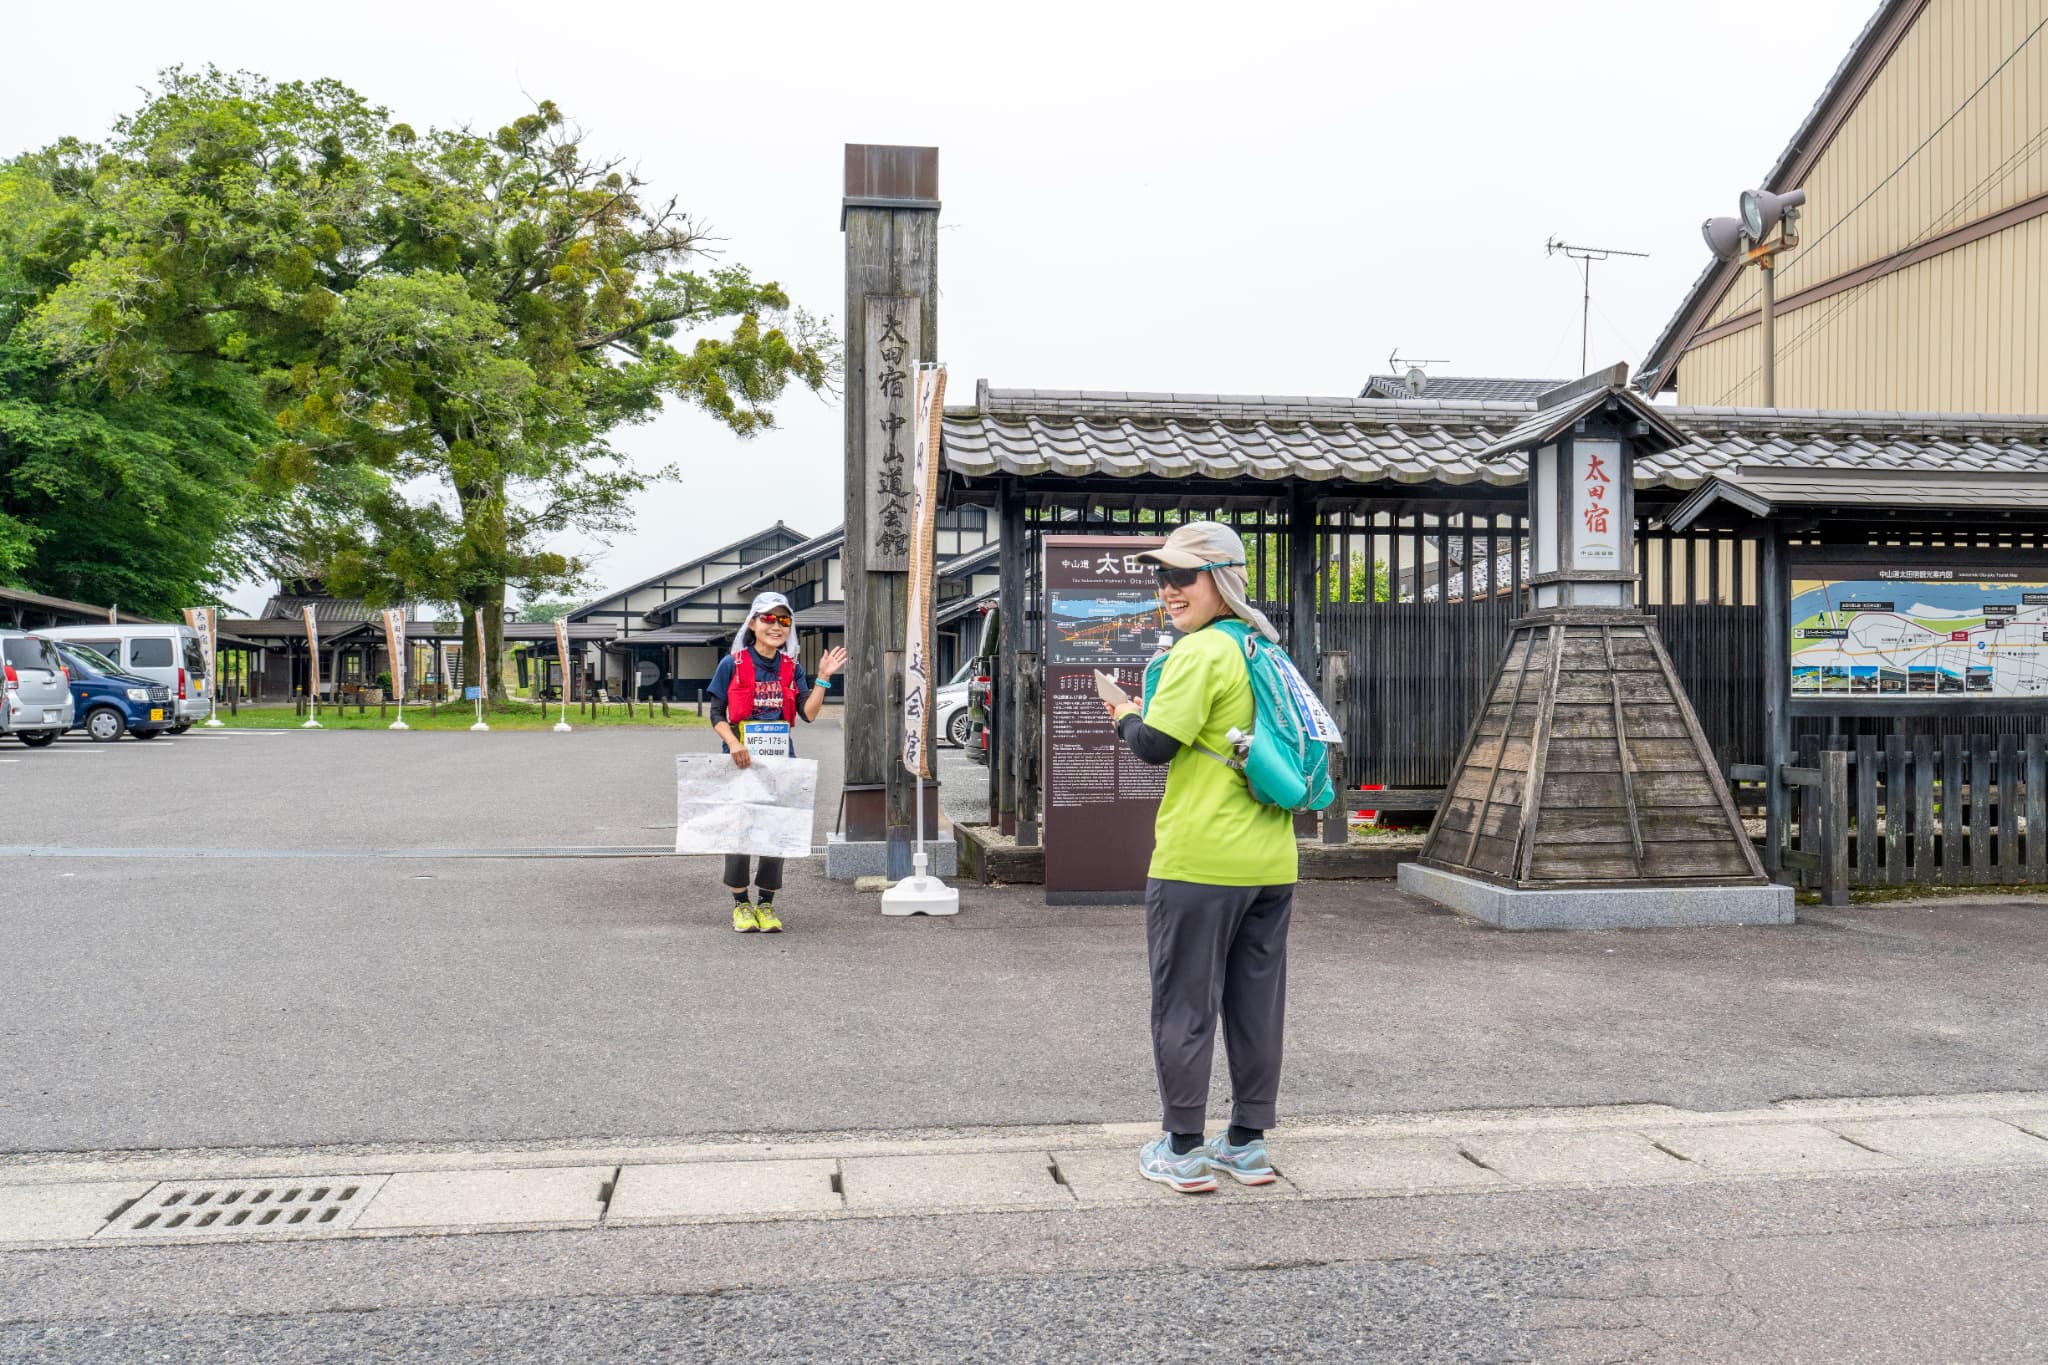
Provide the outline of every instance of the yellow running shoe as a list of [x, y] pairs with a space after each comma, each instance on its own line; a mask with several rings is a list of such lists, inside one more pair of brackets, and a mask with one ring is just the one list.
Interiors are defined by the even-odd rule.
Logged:
[[735, 905], [733, 911], [733, 927], [735, 932], [746, 933], [756, 932], [762, 927], [759, 922], [757, 909], [754, 905], [742, 902]]
[[778, 933], [783, 931], [783, 924], [775, 913], [772, 903], [763, 903], [754, 907], [754, 911], [760, 931], [766, 933]]

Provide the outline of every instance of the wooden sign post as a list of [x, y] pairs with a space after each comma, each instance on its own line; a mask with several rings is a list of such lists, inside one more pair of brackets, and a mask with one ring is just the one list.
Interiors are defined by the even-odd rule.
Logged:
[[[910, 465], [917, 365], [936, 360], [937, 149], [849, 144], [845, 150], [845, 194], [841, 213], [846, 255], [844, 432], [846, 637], [850, 658], [845, 674], [843, 834], [827, 843], [827, 875], [839, 879], [879, 873], [896, 880], [909, 875], [917, 790], [897, 757], [902, 751], [902, 715], [890, 702], [890, 675], [884, 661], [905, 651], [913, 494]], [[932, 871], [952, 875], [950, 843], [932, 848]], [[926, 806], [936, 816], [935, 784], [929, 784]]]

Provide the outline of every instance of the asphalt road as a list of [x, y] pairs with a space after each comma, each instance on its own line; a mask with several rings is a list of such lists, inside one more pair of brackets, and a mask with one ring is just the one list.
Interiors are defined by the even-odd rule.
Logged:
[[2048, 1346], [2048, 1174], [2000, 1172], [1968, 1176], [1885, 1176], [1263, 1206], [1203, 1204], [1080, 1215], [1000, 1215], [206, 1248], [22, 1252], [0, 1258], [0, 1358], [8, 1361], [305, 1362], [492, 1360], [1042, 1361], [1236, 1359], [1442, 1361], [2036, 1360]]
[[[719, 741], [709, 729], [586, 727], [561, 736], [549, 731], [440, 732], [225, 730], [99, 745], [74, 732], [43, 751], [0, 741], [0, 791], [8, 794], [0, 846], [55, 845], [138, 849], [345, 850], [659, 845], [672, 842], [675, 819], [674, 759], [679, 752], [716, 752]], [[816, 839], [836, 828], [843, 769], [837, 705], [797, 734], [797, 753], [820, 763]], [[986, 820], [987, 770], [943, 744], [938, 753], [942, 807], [954, 819]]]
[[[882, 920], [873, 901], [801, 864], [779, 902], [791, 933], [732, 935], [714, 859], [384, 857], [376, 849], [661, 843], [675, 735], [593, 730], [585, 733], [217, 735], [5, 754], [9, 840], [46, 848], [241, 848], [264, 856], [14, 856], [0, 879], [0, 1150], [598, 1138], [1146, 1119], [1154, 1113], [1141, 910], [1044, 906], [1033, 888], [969, 888], [955, 920]], [[2048, 1089], [2048, 1018], [2038, 1009], [2048, 918], [2034, 901], [1855, 907], [1781, 929], [1512, 935], [1438, 913], [1383, 883], [1307, 883], [1299, 891], [1292, 951], [1286, 1112], [1301, 1116], [1642, 1101], [1731, 1109], [1789, 1097]]]
[[[520, 849], [662, 845], [672, 819], [672, 755], [709, 735], [594, 730], [572, 734], [193, 734], [148, 745], [0, 747], [0, 926], [0, 1152], [564, 1140], [1125, 1120], [1153, 1114], [1140, 911], [1045, 907], [1031, 888], [969, 889], [956, 920], [883, 921], [873, 902], [800, 866], [781, 900], [790, 934], [734, 936], [710, 860], [627, 856], [513, 857]], [[2000, 1171], [1306, 1203], [756, 1224], [299, 1244], [13, 1252], [0, 1257], [0, 1361], [507, 1360], [1273, 1358], [1428, 1360], [2034, 1359], [2048, 1343], [2048, 1175]], [[1854, 907], [1780, 929], [1511, 935], [1478, 928], [1377, 884], [1307, 883], [1296, 908], [1285, 1109], [1294, 1117], [1642, 1101], [1731, 1109], [1790, 1097], [2048, 1089], [2048, 1026], [2039, 1007], [2048, 918], [2033, 900]], [[972, 814], [981, 772], [948, 755], [948, 810]], [[829, 721], [805, 743], [837, 784]]]

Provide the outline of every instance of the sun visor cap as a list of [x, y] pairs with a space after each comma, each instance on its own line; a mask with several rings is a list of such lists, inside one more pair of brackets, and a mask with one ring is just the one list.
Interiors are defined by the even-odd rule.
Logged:
[[1218, 522], [1202, 521], [1185, 524], [1175, 529], [1160, 548], [1138, 554], [1137, 559], [1171, 568], [1199, 569], [1221, 564], [1244, 564], [1246, 557], [1242, 540], [1232, 528]]

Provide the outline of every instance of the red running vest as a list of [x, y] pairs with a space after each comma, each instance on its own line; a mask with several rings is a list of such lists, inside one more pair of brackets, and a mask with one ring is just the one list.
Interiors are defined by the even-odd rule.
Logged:
[[[726, 713], [729, 721], [742, 722], [753, 717], [756, 701], [756, 671], [754, 650], [747, 646], [735, 656], [735, 667], [726, 697]], [[795, 660], [790, 654], [784, 653], [779, 656], [778, 674], [782, 719], [787, 722], [795, 721], [798, 700], [795, 685]]]

